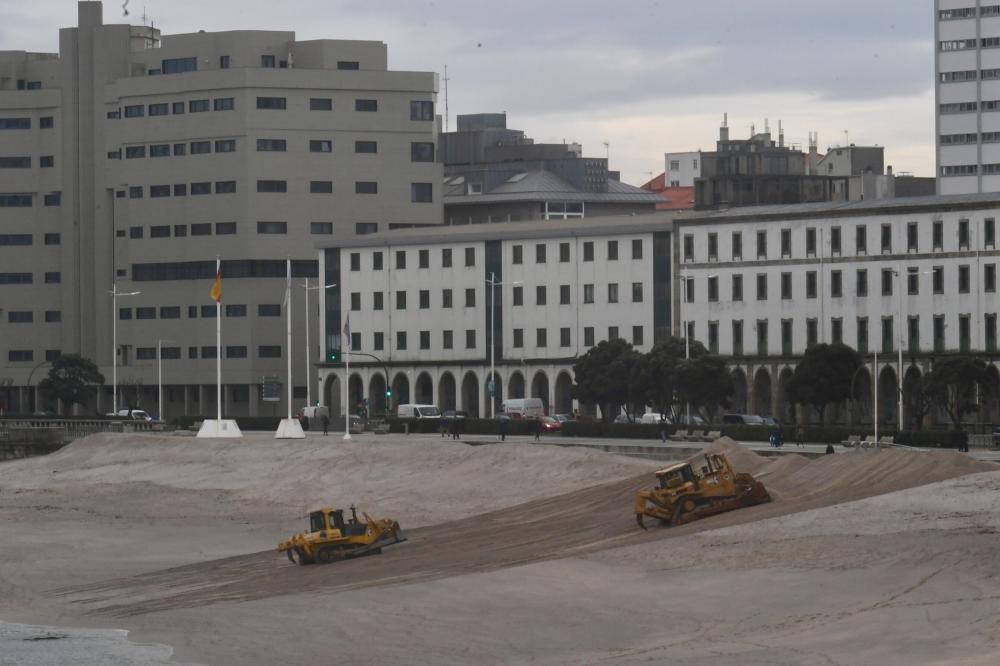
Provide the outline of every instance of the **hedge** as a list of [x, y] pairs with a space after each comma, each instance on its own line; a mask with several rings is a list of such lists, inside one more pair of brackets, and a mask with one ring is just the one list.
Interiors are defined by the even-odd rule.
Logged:
[[[391, 418], [388, 421], [391, 433], [439, 433], [442, 426], [441, 420], [435, 419]], [[499, 422], [495, 419], [461, 418], [461, 435], [497, 435], [499, 431]], [[508, 422], [507, 435], [533, 435], [535, 431], [535, 421], [531, 419], [510, 419]], [[445, 426], [451, 425], [446, 421]]]

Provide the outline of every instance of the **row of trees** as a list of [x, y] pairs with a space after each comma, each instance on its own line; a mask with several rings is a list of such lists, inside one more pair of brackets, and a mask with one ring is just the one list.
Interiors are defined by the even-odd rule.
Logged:
[[[642, 355], [622, 339], [603, 341], [578, 359], [573, 368], [575, 376], [574, 397], [584, 403], [600, 406], [605, 422], [621, 410], [630, 417], [650, 407], [658, 413], [676, 417], [686, 406], [710, 418], [721, 408], [729, 406], [734, 389], [725, 358], [709, 353], [700, 342], [691, 340], [689, 358], [682, 338], [671, 338]], [[910, 385], [908, 405], [912, 429], [921, 429], [926, 415], [935, 407], [944, 410], [957, 430], [965, 414], [978, 410], [977, 397], [990, 391], [990, 377], [986, 362], [972, 357], [957, 356], [935, 360], [932, 370]], [[829, 405], [859, 399], [858, 373], [864, 364], [862, 356], [847, 344], [816, 344], [807, 350], [795, 369], [788, 390], [791, 402], [812, 407], [822, 424]]]

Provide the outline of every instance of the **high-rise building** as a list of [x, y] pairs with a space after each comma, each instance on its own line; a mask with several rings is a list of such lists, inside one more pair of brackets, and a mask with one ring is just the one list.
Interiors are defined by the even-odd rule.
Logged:
[[1000, 47], [1000, 4], [982, 0], [935, 0], [936, 142], [938, 194], [957, 194], [1000, 191]]
[[[119, 402], [155, 411], [158, 345], [162, 350], [166, 416], [214, 412], [216, 355], [222, 355], [225, 411], [233, 415], [284, 413], [284, 402], [263, 410], [258, 392], [264, 376], [286, 377], [284, 302], [286, 262], [290, 257], [296, 286], [319, 275], [314, 247], [317, 241], [387, 230], [394, 225], [441, 224], [441, 168], [437, 161], [436, 74], [387, 70], [387, 46], [381, 42], [328, 40], [296, 41], [293, 31], [231, 31], [163, 36], [153, 27], [102, 23], [102, 2], [79, 2], [79, 26], [60, 30], [59, 53], [0, 52], [0, 308], [0, 400], [4, 409], [25, 412], [39, 406], [35, 389], [50, 360], [73, 351], [96, 361], [109, 382], [93, 409], [111, 409], [112, 354], [117, 355]], [[295, 287], [292, 302], [296, 333], [292, 361], [296, 404], [304, 403], [307, 381], [303, 326], [316, 323], [318, 292], [312, 291], [310, 312], [303, 312], [304, 289]], [[223, 349], [215, 348], [215, 305], [209, 295], [217, 257], [222, 259]], [[140, 293], [113, 297], [111, 291]]]

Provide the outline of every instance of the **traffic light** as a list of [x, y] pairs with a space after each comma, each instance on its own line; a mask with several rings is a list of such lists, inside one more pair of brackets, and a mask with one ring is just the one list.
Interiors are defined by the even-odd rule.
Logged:
[[387, 389], [385, 393], [385, 395], [387, 398], [391, 397], [392, 393], [391, 389]]
[[336, 363], [339, 359], [340, 361], [341, 353], [339, 349], [332, 349], [327, 352], [327, 361], [332, 363]]

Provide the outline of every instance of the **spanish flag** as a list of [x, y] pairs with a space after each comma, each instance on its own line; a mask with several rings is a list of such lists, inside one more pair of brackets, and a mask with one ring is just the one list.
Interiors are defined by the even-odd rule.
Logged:
[[217, 303], [221, 302], [221, 291], [222, 287], [221, 282], [222, 278], [221, 271], [221, 262], [217, 259], [217, 269], [214, 281], [210, 293], [212, 299]]

